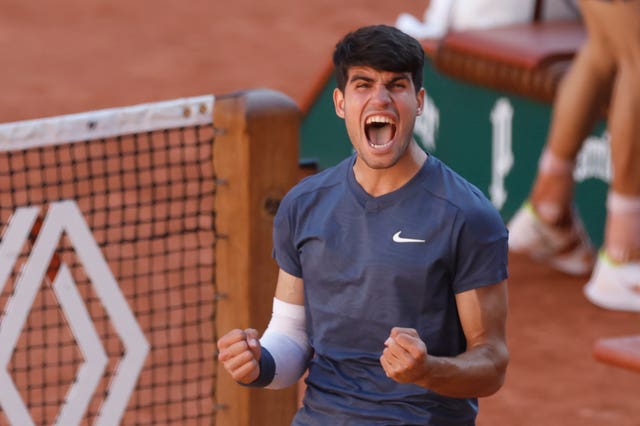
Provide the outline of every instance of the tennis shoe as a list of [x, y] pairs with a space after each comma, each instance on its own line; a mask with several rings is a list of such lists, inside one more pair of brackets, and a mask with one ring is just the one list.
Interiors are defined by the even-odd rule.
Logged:
[[589, 281], [584, 288], [584, 294], [591, 303], [605, 309], [621, 311], [640, 312], [640, 262], [634, 262], [616, 263], [609, 258], [604, 250], [601, 250], [593, 273]]
[[538, 216], [529, 200], [517, 212], [508, 224], [509, 234], [509, 248], [512, 252], [525, 254], [536, 260], [549, 264], [553, 268], [570, 275], [581, 276], [589, 274], [592, 270], [595, 262], [596, 252], [585, 230], [581, 220], [576, 213], [572, 211], [572, 224], [570, 228], [560, 228], [545, 224]]

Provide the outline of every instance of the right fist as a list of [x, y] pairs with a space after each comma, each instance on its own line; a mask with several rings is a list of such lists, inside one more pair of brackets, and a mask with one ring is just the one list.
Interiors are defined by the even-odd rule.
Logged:
[[249, 384], [258, 378], [260, 372], [259, 363], [261, 352], [261, 347], [258, 338], [258, 332], [254, 329], [245, 329], [247, 330], [233, 329], [218, 340], [217, 345], [219, 353], [218, 359], [236, 382], [244, 384]]

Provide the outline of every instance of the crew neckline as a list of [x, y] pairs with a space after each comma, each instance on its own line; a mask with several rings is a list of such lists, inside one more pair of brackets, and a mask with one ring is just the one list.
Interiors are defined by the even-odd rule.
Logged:
[[431, 161], [432, 155], [428, 155], [426, 159], [420, 168], [412, 178], [399, 188], [389, 193], [378, 196], [373, 196], [368, 193], [364, 189], [356, 179], [353, 167], [357, 158], [357, 154], [353, 154], [346, 171], [347, 175], [347, 184], [356, 201], [369, 212], [373, 212], [378, 211], [411, 195], [419, 186], [420, 179], [426, 172], [426, 170]]

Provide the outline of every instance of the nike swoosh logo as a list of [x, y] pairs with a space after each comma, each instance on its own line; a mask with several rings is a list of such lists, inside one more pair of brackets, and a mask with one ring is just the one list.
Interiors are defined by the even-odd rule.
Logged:
[[397, 243], [425, 243], [426, 241], [427, 240], [410, 238], [405, 238], [400, 235], [402, 231], [399, 231], [393, 235], [393, 241]]

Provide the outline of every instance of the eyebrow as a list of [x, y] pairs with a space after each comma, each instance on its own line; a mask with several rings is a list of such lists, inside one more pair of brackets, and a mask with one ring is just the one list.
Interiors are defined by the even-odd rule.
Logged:
[[[375, 80], [374, 78], [359, 74], [354, 74], [349, 80], [350, 83], [356, 81], [374, 82]], [[410, 78], [406, 75], [402, 74], [403, 75], [398, 75], [383, 83], [383, 84], [387, 85], [392, 84], [396, 82], [402, 80], [406, 80], [407, 82]]]

